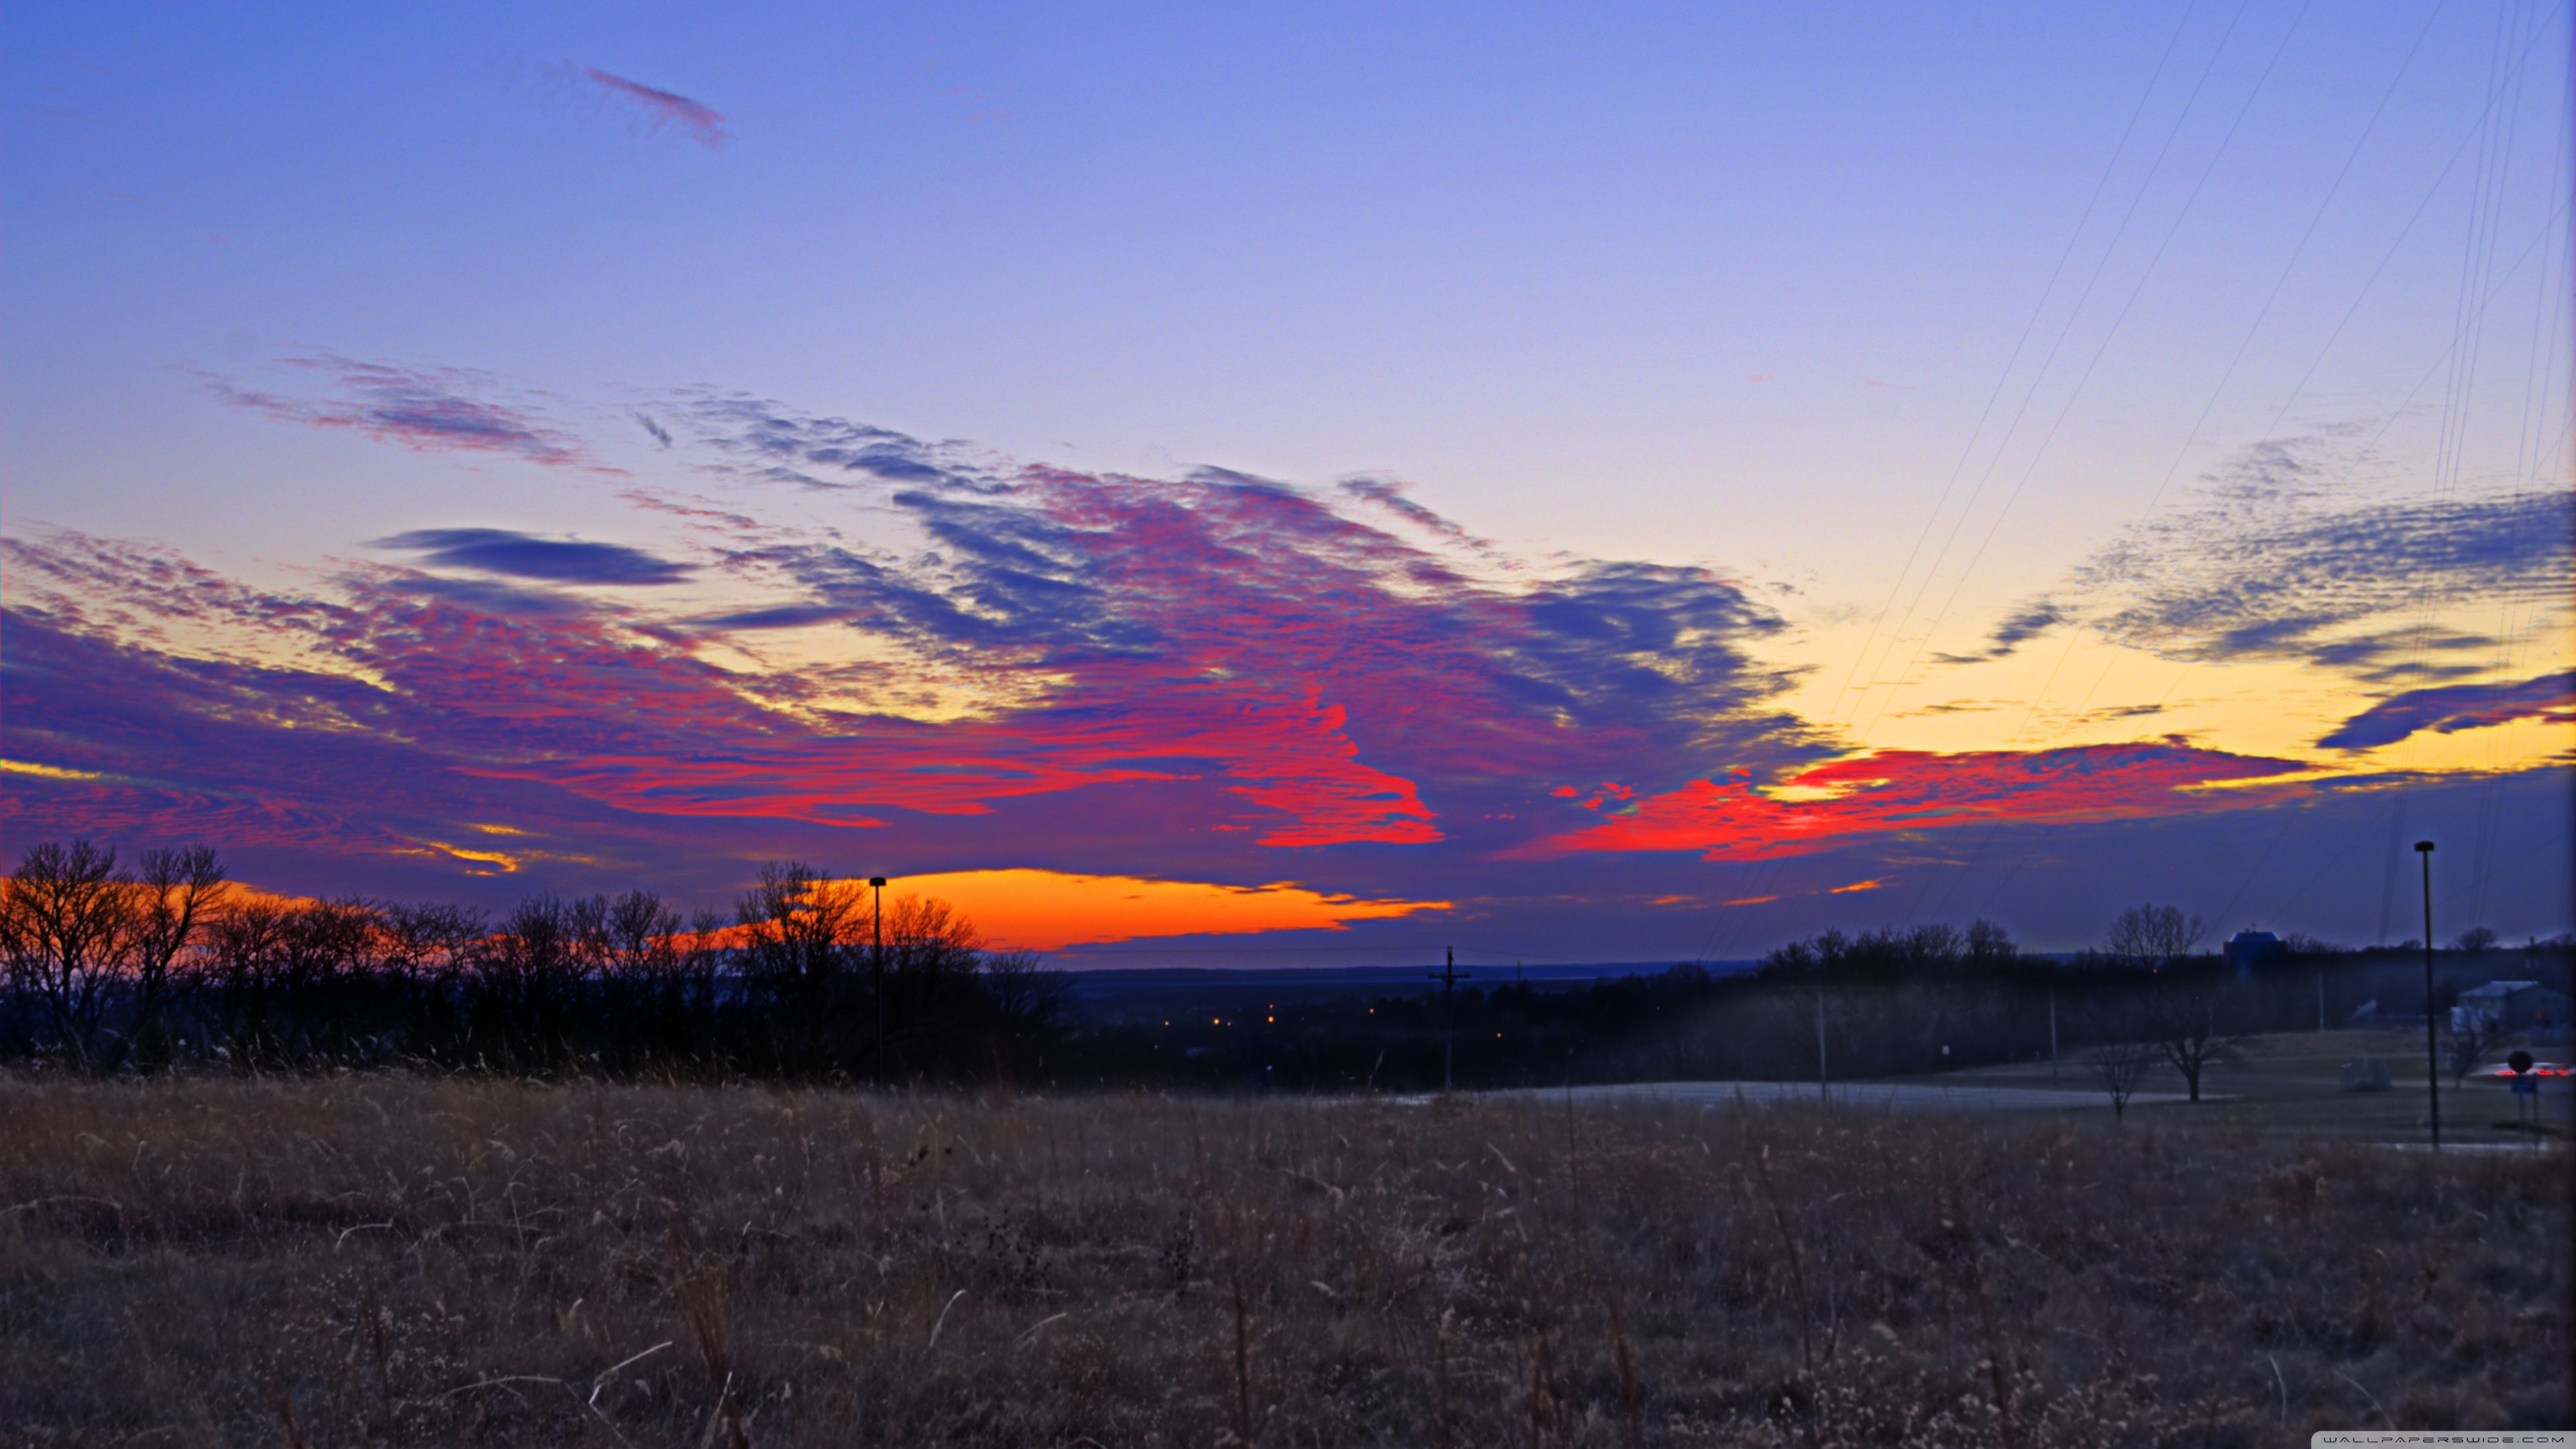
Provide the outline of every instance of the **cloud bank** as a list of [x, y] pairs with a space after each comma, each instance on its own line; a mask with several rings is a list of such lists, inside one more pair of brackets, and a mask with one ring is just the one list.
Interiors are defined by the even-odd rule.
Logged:
[[[1035, 465], [732, 393], [657, 398], [651, 439], [722, 500], [627, 479], [615, 486], [659, 544], [543, 535], [467, 521], [376, 538], [402, 565], [350, 564], [298, 588], [250, 584], [153, 545], [60, 532], [7, 538], [0, 788], [13, 840], [75, 834], [150, 841], [201, 838], [281, 864], [268, 878], [299, 888], [323, 867], [371, 882], [500, 872], [550, 883], [739, 878], [759, 859], [799, 853], [848, 872], [1164, 883], [1061, 891], [1063, 922], [1014, 926], [1024, 940], [1091, 940], [1072, 919], [1103, 909], [1206, 935], [1394, 920], [1437, 901], [1467, 925], [1559, 898], [1734, 912], [1902, 884], [1924, 838], [1964, 826], [2124, 827], [2307, 798], [2316, 788], [2301, 764], [2164, 741], [2050, 750], [1859, 754], [1785, 707], [1797, 676], [1786, 622], [1722, 572], [1620, 559], [1516, 560], [1375, 478], [1314, 490], [1220, 469], [1157, 479]], [[289, 423], [350, 430], [403, 449], [512, 457], [577, 476], [610, 471], [538, 412], [468, 374], [317, 361], [315, 395], [216, 394]], [[2565, 678], [2505, 691], [2393, 695], [2330, 736], [2326, 747], [2561, 707]], [[1715, 866], [1812, 858], [1814, 879], [1697, 884]], [[2020, 612], [1996, 647], [2099, 617], [2041, 601]], [[2190, 580], [2155, 594], [2175, 621], [2235, 618]], [[2291, 560], [2305, 597], [2381, 595]]]

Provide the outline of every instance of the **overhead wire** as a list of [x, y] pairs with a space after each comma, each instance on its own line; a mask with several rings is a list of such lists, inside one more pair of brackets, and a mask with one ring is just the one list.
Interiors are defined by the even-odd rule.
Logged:
[[[1866, 671], [1870, 649], [1925, 542], [1935, 528], [1993, 410], [2005, 390], [2065, 268], [2075, 252], [2133, 137], [2197, 8], [2197, 0], [2191, 1], [2166, 43], [2043, 288], [1987, 398], [1961, 454], [1945, 482], [1888, 594], [1846, 673], [1845, 682], [1826, 711], [1829, 720], [1837, 716], [1857, 677]], [[2146, 171], [2048, 351], [2033, 373], [2030, 385], [1995, 448], [1998, 459], [2005, 449], [2112, 257], [2190, 117], [2212, 73], [2252, 1], [2242, 0], [2202, 65]], [[1717, 948], [1721, 934], [1731, 950], [1747, 924], [1742, 917], [1724, 917], [1712, 931], [1702, 951], [1703, 958]], [[1776, 856], [1757, 870], [1748, 894], [1765, 896], [1782, 868]], [[1994, 463], [1991, 459], [1962, 509], [1963, 518], [1992, 475]], [[1941, 558], [1937, 555], [1916, 595], [1917, 604]]]
[[[2477, 121], [2450, 155], [2409, 216], [2407, 221], [2346, 309], [2329, 336], [2283, 403], [2265, 436], [2276, 435], [2281, 422], [2304, 394], [2308, 385], [2360, 307], [2425, 213], [2433, 200], [2447, 183], [2452, 172], [2474, 143], [2487, 133], [2490, 120], [2505, 95], [2504, 86], [2492, 80], [2483, 93], [2486, 97]], [[2029, 727], [2036, 719], [2057, 677], [2072, 654], [2076, 641], [2071, 635], [2038, 693], [2034, 696], [2021, 724], [2008, 739], [2017, 740], [2027, 734]], [[2084, 712], [2116, 666], [2118, 660], [2108, 662], [2043, 748], [2060, 740], [2088, 718]], [[2348, 174], [2366, 142], [2370, 131], [2385, 108], [2405, 70], [2405, 66], [2401, 65], [2398, 75], [2392, 79], [2390, 90], [2384, 94], [2362, 136], [2338, 173], [2336, 187], [2340, 186], [2342, 176]], [[2335, 188], [2330, 188], [2326, 198], [2312, 218], [2308, 229], [2273, 288], [2272, 296], [2276, 297], [2316, 229], [2333, 197]], [[2021, 857], [2001, 875], [1989, 892], [1987, 902], [1989, 908], [2025, 864], [2031, 851], [2038, 848], [2034, 845], [2026, 848]], [[2388, 428], [2404, 411], [2406, 405], [2451, 355], [2451, 349], [2446, 348], [2444, 353], [2426, 373], [2399, 408], [2383, 425], [2379, 436], [2384, 437]], [[2168, 704], [2184, 679], [2204, 661], [2195, 659], [2185, 663], [2169, 683], [2165, 692], [2152, 708], [2159, 711]], [[2539, 34], [2535, 28], [2530, 41], [2521, 46], [2513, 64], [2513, 70], [2517, 74], [2525, 67]], [[2179, 466], [2179, 453], [2174, 465], [2169, 467], [2150, 500], [2150, 508]], [[1956, 872], [1942, 899], [1942, 909], [1961, 881], [1965, 879], [1966, 871]], [[2240, 344], [2238, 355], [2240, 359], [2262, 322], [2259, 314], [2256, 323], [2249, 329], [2244, 343]], [[1981, 855], [1991, 839], [1978, 842], [1971, 852], [1971, 859]], [[2214, 390], [2210, 403], [2204, 406], [2202, 417], [2204, 421], [2214, 407], [2218, 394]], [[2366, 455], [2375, 451], [2378, 443], [2375, 438], [2370, 446], [2363, 450]], [[2419, 31], [2415, 44], [2419, 49], [2424, 39], [2424, 32]], [[2250, 880], [2251, 876], [2239, 876], [2240, 884]], [[2001, 832], [2001, 828], [1987, 832], [1990, 837]], [[2414, 48], [2409, 49], [2409, 62], [2414, 54]], [[2231, 376], [2235, 366], [2232, 362], [2229, 371]], [[2267, 298], [2265, 312], [2271, 304]]]

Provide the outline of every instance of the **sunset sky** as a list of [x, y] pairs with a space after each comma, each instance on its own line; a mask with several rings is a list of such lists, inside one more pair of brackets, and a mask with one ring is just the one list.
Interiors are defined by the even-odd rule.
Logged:
[[2413, 839], [2437, 841], [2436, 929], [2550, 935], [2576, 926], [2576, 492], [2571, 492], [2569, 7], [2512, 0], [2373, 7], [2225, 0], [2123, 7], [547, 7], [15, 6], [0, 16], [0, 849], [80, 835], [129, 849], [203, 839], [260, 889], [480, 902], [639, 885], [714, 907], [779, 857], [955, 899], [995, 940], [1077, 965], [1744, 958], [1819, 928], [1992, 917], [2041, 949], [2088, 945], [2127, 904], [2360, 944], [2420, 934]]

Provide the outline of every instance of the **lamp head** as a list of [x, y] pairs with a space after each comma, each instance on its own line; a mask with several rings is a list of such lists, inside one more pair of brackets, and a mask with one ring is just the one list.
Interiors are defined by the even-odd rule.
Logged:
[[2414, 850], [2420, 853], [2429, 854], [2433, 852], [2436, 846], [2430, 841], [2419, 841], [2414, 844]]
[[[875, 888], [882, 889], [888, 882], [886, 877], [878, 876], [869, 878], [869, 884]], [[2421, 848], [2429, 849], [2429, 845]]]

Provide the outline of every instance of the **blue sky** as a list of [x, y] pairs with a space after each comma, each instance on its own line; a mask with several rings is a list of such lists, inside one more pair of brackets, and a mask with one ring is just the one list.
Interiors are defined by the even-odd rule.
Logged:
[[[1761, 689], [1711, 688], [1699, 743], [1671, 737], [1622, 786], [1651, 802], [1744, 768], [1767, 790], [1828, 759], [2127, 748], [2177, 735], [2209, 753], [2326, 769], [2392, 813], [2400, 779], [2530, 800], [2534, 848], [2565, 853], [2567, 729], [2547, 703], [2567, 661], [2563, 547], [2544, 520], [2531, 558], [2452, 560], [2440, 586], [2404, 592], [2384, 515], [2483, 499], [2545, 519], [2566, 485], [2567, 11], [2522, 0], [2371, 9], [2224, 0], [2089, 14], [2058, 7], [1331, 8], [807, 7], [19, 8], [2, 26], [1, 393], [8, 538], [54, 561], [10, 579], [12, 619], [156, 653], [364, 675], [380, 666], [305, 640], [143, 636], [104, 570], [28, 591], [113, 540], [152, 544], [267, 596], [340, 599], [354, 568], [456, 574], [404, 595], [508, 613], [567, 580], [484, 566], [559, 545], [662, 558], [697, 619], [793, 603], [782, 539], [924, 558], [944, 514], [878, 484], [850, 493], [753, 478], [709, 400], [890, 430], [961, 488], [1039, 467], [1170, 484], [1215, 467], [1324, 496], [1353, 475], [1387, 480], [1455, 530], [1423, 545], [1503, 598], [1611, 564], [1708, 571], [1771, 619], [1732, 644]], [[600, 628], [744, 678], [807, 680], [900, 646], [960, 691], [939, 706], [841, 700], [857, 716], [1044, 709], [1065, 678], [853, 624], [754, 659], [621, 602]], [[1123, 870], [1244, 885], [1294, 879], [1361, 896], [1544, 898], [1497, 859], [1420, 842], [1281, 857], [1211, 850], [1182, 815]], [[50, 769], [167, 781], [216, 764], [112, 758], [19, 673], [5, 749]], [[2410, 685], [2540, 702], [2493, 725], [2405, 734], [2364, 759], [2318, 745], [2361, 714], [2414, 719]], [[555, 458], [365, 423], [393, 389], [493, 408], [554, 441]], [[867, 847], [948, 867], [1075, 869], [1078, 850], [967, 838], [898, 815]], [[2378, 587], [2216, 599], [2194, 564], [2251, 535], [2308, 581], [2381, 572]], [[325, 865], [244, 835], [285, 889], [381, 880], [489, 891], [583, 873], [528, 856], [501, 882]], [[2137, 872], [2070, 818], [2047, 850], [2101, 862], [2098, 887], [2041, 931], [2064, 939], [2119, 906]], [[168, 820], [25, 775], [21, 821]], [[1655, 854], [1656, 895], [1756, 897], [1703, 851]], [[1808, 886], [1914, 877], [1916, 911], [1953, 897], [1933, 867], [1851, 856]], [[2064, 619], [2033, 648], [1956, 667], [2038, 599]], [[769, 531], [721, 543], [641, 497], [721, 505]], [[2515, 895], [2497, 925], [2569, 925], [2563, 872]], [[1489, 787], [1400, 771], [1440, 820]], [[2307, 901], [2316, 929], [2366, 936], [2380, 902], [2359, 904]], [[617, 860], [685, 890], [678, 837]], [[386, 545], [428, 530], [497, 530], [474, 553]], [[2139, 628], [2181, 616], [2233, 619], [2235, 645]], [[1857, 906], [1823, 898], [1735, 934], [1757, 938]], [[1717, 934], [1694, 905], [1688, 926], [1628, 935], [1659, 952]], [[1351, 725], [1350, 756], [1375, 770], [1406, 748]], [[1518, 756], [1529, 791], [1599, 786]], [[1048, 530], [1071, 527], [1062, 490], [1019, 497]], [[866, 727], [809, 724], [864, 751]], [[728, 835], [726, 870], [762, 850]]]

